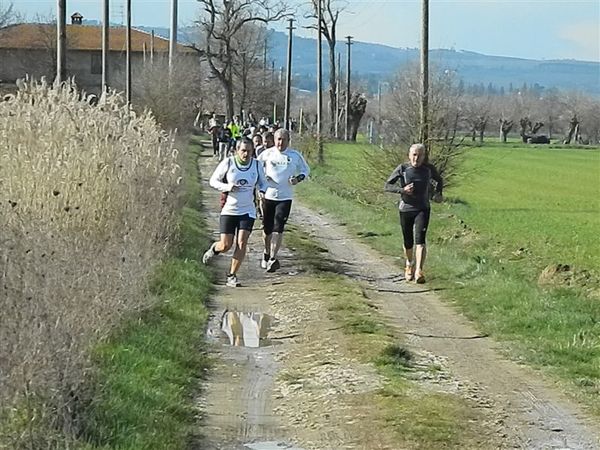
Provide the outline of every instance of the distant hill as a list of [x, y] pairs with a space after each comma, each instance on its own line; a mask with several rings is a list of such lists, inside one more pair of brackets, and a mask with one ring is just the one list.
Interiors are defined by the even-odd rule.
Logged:
[[[600, 96], [600, 63], [574, 60], [538, 60], [486, 55], [469, 51], [445, 49], [432, 49], [430, 53], [430, 64], [442, 70], [453, 70], [466, 85], [481, 85], [486, 87], [491, 84], [494, 88], [508, 91], [512, 87], [518, 89], [525, 84], [530, 87], [535, 85], [539, 88], [550, 88], [554, 87], [565, 90], [578, 90]], [[351, 59], [353, 75], [367, 81], [370, 91], [376, 91], [378, 82], [387, 79], [404, 66], [419, 59], [419, 48], [396, 48], [384, 45], [359, 42], [353, 42]], [[316, 39], [295, 36], [293, 42], [293, 85], [302, 89], [316, 90]], [[269, 60], [275, 61], [276, 68], [285, 67], [287, 56], [287, 34], [270, 29], [269, 43], [271, 47], [269, 51]], [[342, 69], [345, 70], [346, 59], [346, 44], [340, 40], [337, 45], [337, 51], [342, 54]], [[189, 42], [193, 31], [184, 27], [179, 34], [180, 43]], [[323, 51], [324, 63], [323, 70], [325, 83], [328, 71], [328, 50], [324, 42]], [[168, 38], [168, 29], [156, 29], [154, 33]], [[136, 27], [150, 32], [150, 27]]]

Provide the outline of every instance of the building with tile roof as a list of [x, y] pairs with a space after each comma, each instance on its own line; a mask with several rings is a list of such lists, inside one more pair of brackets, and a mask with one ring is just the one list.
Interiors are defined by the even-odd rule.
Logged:
[[[38, 79], [44, 76], [50, 80], [55, 77], [56, 65], [56, 25], [52, 24], [20, 23], [0, 29], [0, 83], [13, 83], [18, 79], [27, 76]], [[78, 85], [89, 93], [99, 93], [101, 89], [102, 63], [102, 26], [81, 25], [83, 17], [78, 13], [71, 15], [73, 24], [66, 26], [67, 40], [67, 72], [69, 77], [74, 77]], [[144, 70], [144, 65], [156, 58], [167, 58], [169, 46], [168, 40], [137, 29], [131, 29], [131, 52], [132, 80], [135, 88], [136, 75]], [[111, 27], [109, 34], [109, 71], [108, 75], [109, 85], [116, 89], [124, 89], [125, 79], [126, 27]], [[178, 44], [177, 49], [178, 56], [198, 60], [197, 53], [194, 49]]]

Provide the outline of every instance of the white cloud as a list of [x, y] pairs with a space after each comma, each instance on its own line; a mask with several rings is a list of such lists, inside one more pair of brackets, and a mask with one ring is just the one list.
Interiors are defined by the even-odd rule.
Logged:
[[595, 61], [600, 61], [600, 28], [597, 22], [580, 22], [563, 26], [559, 31], [559, 37], [575, 45], [578, 51], [571, 57], [578, 59], [583, 59]]

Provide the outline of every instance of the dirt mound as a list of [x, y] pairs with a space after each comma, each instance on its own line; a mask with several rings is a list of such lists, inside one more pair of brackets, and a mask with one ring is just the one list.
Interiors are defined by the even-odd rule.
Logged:
[[562, 264], [550, 264], [542, 271], [538, 278], [538, 285], [542, 287], [576, 287], [583, 288], [589, 291], [594, 291], [598, 289], [598, 279], [590, 272], [586, 270], [579, 270], [568, 264]]

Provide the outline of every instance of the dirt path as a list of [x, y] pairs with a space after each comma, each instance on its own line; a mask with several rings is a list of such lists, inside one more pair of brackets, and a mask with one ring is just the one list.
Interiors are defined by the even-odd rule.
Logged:
[[[290, 331], [282, 326], [268, 333], [268, 339], [257, 340], [261, 327], [268, 329], [268, 319], [281, 316], [274, 306], [273, 294], [276, 286], [283, 284], [284, 272], [269, 274], [259, 267], [262, 250], [259, 229], [251, 236], [247, 257], [238, 275], [242, 287], [230, 288], [224, 285], [231, 258], [231, 252], [212, 261], [217, 279], [214, 293], [208, 305], [211, 314], [207, 334], [212, 343], [211, 354], [215, 361], [215, 365], [205, 386], [205, 390], [198, 400], [202, 416], [202, 429], [193, 448], [200, 449], [255, 449], [260, 450], [283, 449], [302, 449], [294, 445], [290, 428], [274, 411], [275, 378], [280, 369], [280, 361], [289, 351], [290, 342], [286, 335]], [[213, 232], [213, 239], [218, 240], [219, 204], [218, 193], [208, 186], [208, 179], [217, 162], [205, 150], [199, 162], [203, 186], [203, 203], [207, 216], [207, 224]], [[224, 321], [230, 327], [224, 326], [232, 335], [231, 340], [222, 330]], [[290, 256], [285, 249], [282, 253], [283, 259]]]
[[[261, 252], [260, 234], [257, 229], [251, 239], [248, 256], [239, 275], [243, 287], [234, 289], [222, 286], [231, 256], [215, 258], [214, 265], [218, 274], [216, 291], [209, 305], [212, 313], [208, 334], [214, 344], [211, 353], [217, 361], [199, 403], [203, 418], [202, 431], [196, 449], [283, 449], [396, 448], [388, 442], [376, 442], [370, 436], [369, 411], [360, 411], [360, 396], [378, 388], [381, 382], [371, 370], [340, 354], [338, 347], [344, 337], [322, 322], [326, 314], [298, 275], [299, 270], [285, 245], [281, 257], [283, 270], [269, 275], [259, 268]], [[546, 449], [551, 448], [600, 449], [599, 433], [576, 407], [541, 379], [539, 374], [501, 358], [497, 343], [482, 336], [462, 317], [439, 301], [433, 293], [403, 282], [392, 262], [347, 235], [343, 227], [295, 202], [291, 220], [328, 250], [328, 258], [338, 261], [344, 275], [360, 281], [370, 302], [376, 306], [398, 333], [406, 335], [409, 348], [414, 352], [443, 366], [443, 376], [416, 380], [423, 386], [465, 397], [487, 417], [492, 417], [500, 448]], [[255, 338], [270, 316], [279, 320], [259, 347], [234, 346], [221, 330], [223, 319], [234, 328], [250, 324]], [[216, 231], [218, 222], [217, 193], [206, 185], [215, 162], [212, 158], [202, 157], [200, 164], [205, 191], [204, 199], [208, 226]], [[305, 376], [298, 382], [290, 364]], [[241, 338], [254, 346], [252, 332]], [[319, 385], [309, 384], [310, 375]]]
[[586, 418], [581, 410], [542, 379], [541, 374], [500, 357], [499, 344], [488, 338], [482, 337], [466, 319], [440, 301], [435, 294], [419, 286], [399, 281], [398, 269], [390, 258], [385, 258], [365, 245], [350, 237], [343, 227], [334, 223], [332, 219], [301, 206], [296, 203], [293, 214], [294, 220], [302, 225], [319, 244], [329, 250], [328, 257], [345, 265], [344, 275], [366, 281], [370, 292], [369, 299], [378, 306], [390, 324], [399, 332], [407, 335], [409, 345], [415, 352], [427, 352], [442, 358], [453, 377], [452, 383], [445, 383], [459, 394], [471, 398], [493, 410], [495, 416], [501, 418], [498, 423], [504, 434], [522, 448], [533, 449], [563, 448], [578, 449], [600, 449], [599, 427]]

